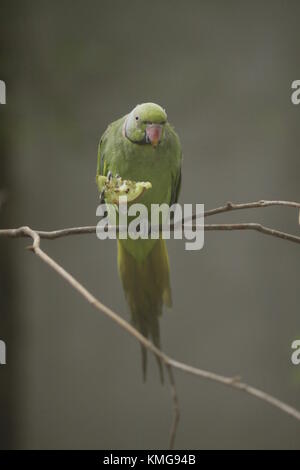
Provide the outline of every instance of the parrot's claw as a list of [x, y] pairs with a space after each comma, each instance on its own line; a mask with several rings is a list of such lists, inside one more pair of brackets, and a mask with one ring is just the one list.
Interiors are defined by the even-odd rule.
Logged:
[[100, 200], [100, 204], [104, 204], [105, 202], [105, 188], [103, 188], [100, 194], [99, 198]]
[[[105, 202], [105, 195], [107, 190], [109, 186], [112, 182], [114, 178], [112, 172], [110, 171], [109, 170], [106, 176], [106, 180], [104, 185], [100, 192], [99, 198], [100, 200], [100, 204], [104, 204]], [[105, 178], [104, 176], [103, 178]]]

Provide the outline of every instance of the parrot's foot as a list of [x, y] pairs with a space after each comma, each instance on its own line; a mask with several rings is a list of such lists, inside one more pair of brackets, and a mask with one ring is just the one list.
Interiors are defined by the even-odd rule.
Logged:
[[113, 176], [110, 170], [106, 176], [99, 175], [97, 178], [97, 182], [100, 193], [100, 203], [105, 202], [118, 205], [121, 201], [120, 202], [120, 198], [126, 196], [128, 204], [137, 200], [144, 192], [152, 187], [151, 182], [137, 182], [129, 180], [123, 180], [119, 175]]
[[100, 204], [104, 204], [105, 202], [105, 188], [103, 188], [100, 193], [99, 197], [100, 201]]

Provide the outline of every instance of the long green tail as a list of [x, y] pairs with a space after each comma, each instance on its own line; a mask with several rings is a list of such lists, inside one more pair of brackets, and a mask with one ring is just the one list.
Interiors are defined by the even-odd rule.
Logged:
[[[169, 275], [169, 263], [166, 245], [164, 240], [159, 239], [148, 254], [143, 260], [139, 261], [127, 251], [122, 240], [118, 240], [118, 267], [125, 294], [131, 313], [131, 320], [133, 324], [145, 337], [149, 337], [158, 348], [160, 348], [160, 341], [159, 318], [161, 316], [163, 305], [171, 307], [172, 303]], [[142, 346], [142, 364], [144, 381], [146, 379], [147, 361], [147, 350]], [[163, 382], [163, 370], [161, 362], [157, 357], [159, 366], [161, 379]], [[147, 240], [138, 240], [139, 243], [147, 243]]]

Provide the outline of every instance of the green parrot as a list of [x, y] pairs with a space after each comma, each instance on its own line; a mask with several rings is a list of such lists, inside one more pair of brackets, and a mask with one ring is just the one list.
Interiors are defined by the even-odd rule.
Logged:
[[[98, 149], [97, 178], [103, 176], [119, 175], [123, 180], [146, 181], [151, 183], [151, 188], [146, 191], [139, 197], [138, 202], [145, 205], [151, 215], [151, 204], [160, 204], [164, 203], [171, 205], [177, 202], [181, 183], [181, 170], [182, 152], [179, 139], [173, 128], [168, 122], [165, 110], [159, 105], [152, 103], [145, 103], [138, 105], [128, 114], [109, 125], [101, 138]], [[160, 348], [159, 318], [162, 313], [163, 304], [171, 308], [172, 302], [169, 275], [169, 261], [165, 242], [162, 238], [156, 239], [141, 239], [133, 240], [129, 239], [118, 239], [118, 268], [126, 299], [130, 309], [132, 323], [142, 334], [153, 341], [156, 346]], [[146, 350], [142, 346], [142, 361], [144, 380], [146, 376], [147, 354]], [[162, 366], [158, 359], [162, 381]]]

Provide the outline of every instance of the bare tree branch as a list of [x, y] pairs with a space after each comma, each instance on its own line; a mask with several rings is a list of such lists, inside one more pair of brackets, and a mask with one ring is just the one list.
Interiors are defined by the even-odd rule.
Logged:
[[[204, 229], [207, 231], [244, 231], [242, 230], [257, 231], [266, 235], [300, 244], [300, 236], [294, 235], [271, 228], [270, 228], [258, 223], [236, 223], [232, 224], [205, 224]], [[207, 217], [227, 212], [245, 209], [262, 208], [273, 206], [282, 206], [300, 209], [300, 203], [289, 201], [271, 201], [261, 200], [261, 201], [246, 203], [240, 203], [236, 204], [231, 202], [217, 208], [209, 210], [204, 213], [204, 217]], [[35, 230], [36, 233], [43, 239], [54, 239], [74, 235], [92, 234], [96, 232], [96, 226], [84, 226], [82, 227], [74, 227], [49, 231]], [[28, 235], [22, 233], [17, 229], [7, 229], [3, 230], [0, 230], [0, 236], [11, 237], [28, 237]], [[190, 218], [186, 218], [180, 222], [182, 225], [196, 221], [196, 216], [194, 215]], [[171, 224], [170, 231], [174, 230], [175, 225]], [[110, 229], [114, 228], [118, 231], [118, 227], [109, 226]], [[195, 224], [191, 225], [196, 228]]]
[[243, 383], [239, 377], [228, 377], [188, 365], [172, 358], [160, 350], [129, 323], [95, 297], [79, 282], [69, 273], [40, 248], [40, 243], [41, 233], [45, 235], [44, 238], [55, 238], [76, 233], [93, 233], [96, 227], [84, 227], [51, 232], [37, 232], [28, 227], [21, 227], [17, 229], [1, 230], [0, 236], [15, 237], [29, 237], [33, 240], [33, 244], [30, 248], [37, 256], [60, 276], [68, 282], [82, 297], [99, 311], [103, 313], [142, 344], [146, 348], [161, 359], [167, 368], [174, 410], [174, 416], [170, 434], [170, 448], [174, 447], [175, 438], [179, 419], [179, 405], [176, 387], [172, 368], [177, 369], [190, 374], [225, 385], [244, 392], [261, 400], [275, 407], [299, 421], [300, 421], [300, 411], [287, 404], [267, 393], [245, 383]]
[[[285, 240], [300, 244], [300, 237], [284, 232], [264, 226], [258, 223], [238, 223], [236, 224], [205, 224], [204, 227], [205, 231], [241, 231], [245, 230], [252, 231], [257, 231], [264, 234]], [[41, 239], [47, 239], [51, 240], [73, 235], [94, 234], [96, 233], [96, 226], [85, 226], [81, 227], [75, 227], [49, 231], [34, 230], [39, 235]], [[28, 237], [29, 236], [18, 231], [20, 229], [0, 229], [0, 236], [18, 238]], [[170, 230], [174, 229], [174, 225], [172, 225]]]

